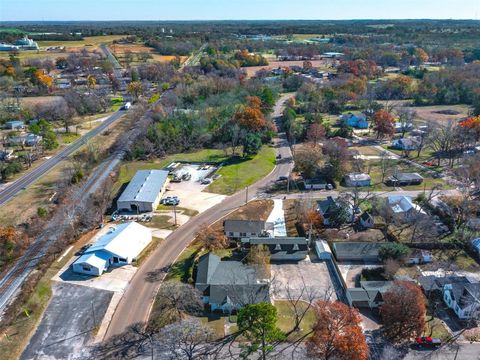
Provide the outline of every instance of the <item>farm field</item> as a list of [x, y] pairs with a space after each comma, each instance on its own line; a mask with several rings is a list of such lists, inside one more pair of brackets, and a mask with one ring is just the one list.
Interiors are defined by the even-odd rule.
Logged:
[[[114, 44], [110, 46], [110, 48], [119, 61], [123, 63], [125, 56], [126, 52], [131, 52], [134, 57], [133, 63], [139, 63], [138, 59], [134, 55], [144, 53], [151, 55], [153, 61], [165, 62], [169, 62], [175, 59], [177, 56], [167, 55], [161, 55], [156, 52], [153, 48], [146, 46], [141, 43], [134, 43], [130, 44]], [[180, 56], [180, 61], [183, 63], [188, 57], [186, 56]]]

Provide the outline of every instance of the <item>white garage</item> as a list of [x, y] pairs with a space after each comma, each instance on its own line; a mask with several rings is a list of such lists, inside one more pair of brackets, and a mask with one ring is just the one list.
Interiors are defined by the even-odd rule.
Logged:
[[130, 182], [117, 201], [117, 209], [120, 211], [126, 211], [135, 213], [150, 212], [155, 211], [168, 184], [168, 171], [160, 170], [139, 170], [135, 175]]
[[151, 230], [135, 222], [130, 222], [111, 227], [107, 233], [99, 238], [86, 252], [75, 261], [72, 266], [74, 272], [91, 275], [99, 276], [111, 266], [120, 266], [130, 264], [148, 245], [152, 239]]

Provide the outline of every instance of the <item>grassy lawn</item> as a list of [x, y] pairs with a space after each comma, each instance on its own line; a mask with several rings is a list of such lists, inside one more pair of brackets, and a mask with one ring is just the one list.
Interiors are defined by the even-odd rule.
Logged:
[[450, 250], [432, 250], [432, 254], [438, 267], [443, 267], [442, 262], [444, 265], [448, 265], [452, 264], [456, 266], [459, 270], [470, 271], [480, 271], [480, 265], [470, 256], [462, 249], [454, 249]]
[[93, 46], [97, 46], [106, 43], [106, 44], [111, 43], [115, 40], [121, 39], [126, 35], [103, 35], [99, 36], [85, 37], [81, 40], [65, 41], [60, 40], [50, 41], [52, 40], [44, 41], [38, 41], [39, 47], [62, 46], [70, 47]]
[[426, 325], [425, 335], [430, 336], [435, 338], [439, 338], [443, 340], [447, 340], [451, 336], [447, 329], [443, 323], [440, 319], [434, 317], [433, 320], [431, 316], [427, 316]]
[[[277, 325], [282, 331], [287, 332], [291, 331], [294, 324], [294, 314], [292, 310], [288, 305], [288, 301], [284, 300], [276, 300], [274, 304], [277, 310], [278, 318]], [[315, 323], [315, 313], [313, 309], [309, 309], [301, 323], [301, 330], [295, 333], [290, 334], [288, 340], [293, 341], [305, 335], [310, 332], [312, 327]], [[305, 308], [308, 304], [304, 304]]]
[[73, 142], [79, 138], [80, 136], [80, 135], [73, 133], [60, 133], [62, 134], [58, 134], [59, 142], [63, 143], [64, 144], [69, 144]]
[[[185, 215], [191, 217], [198, 215], [199, 211], [182, 207], [178, 207], [178, 205], [176, 208], [177, 212], [180, 212]], [[157, 208], [157, 211], [168, 211], [172, 212], [173, 210], [173, 206], [161, 205], [160, 204]]]
[[225, 319], [221, 314], [209, 313], [205, 315], [207, 316], [200, 317], [200, 321], [204, 324], [207, 325], [212, 328], [213, 331], [216, 339], [220, 339], [224, 337], [225, 335]]
[[144, 224], [147, 226], [152, 228], [161, 229], [172, 229], [172, 230], [176, 228], [172, 222], [170, 222], [171, 218], [173, 218], [169, 215], [154, 215], [151, 221]]
[[231, 162], [226, 164], [216, 173], [222, 176], [211, 184], [211, 185], [206, 188], [206, 191], [221, 194], [230, 195], [258, 181], [270, 173], [273, 169], [275, 165], [275, 153], [274, 148], [265, 145], [260, 152], [250, 160], [237, 160], [235, 159]]
[[197, 243], [186, 248], [181, 254], [177, 260], [172, 266], [169, 271], [166, 277], [166, 281], [167, 280], [182, 282], [186, 282], [193, 281], [192, 277], [192, 273], [195, 260], [198, 255], [199, 255], [200, 247]]
[[111, 97], [111, 111], [117, 111], [123, 106], [124, 100], [122, 96]]

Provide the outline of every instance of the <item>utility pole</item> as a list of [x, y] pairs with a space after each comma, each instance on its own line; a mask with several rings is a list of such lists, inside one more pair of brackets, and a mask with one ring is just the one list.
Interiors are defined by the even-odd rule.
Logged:
[[244, 189], [246, 189], [245, 204], [249, 203], [248, 202], [248, 186], [246, 186], [246, 188]]
[[177, 226], [177, 222], [176, 209], [176, 203], [173, 204], [174, 212], [174, 225]]

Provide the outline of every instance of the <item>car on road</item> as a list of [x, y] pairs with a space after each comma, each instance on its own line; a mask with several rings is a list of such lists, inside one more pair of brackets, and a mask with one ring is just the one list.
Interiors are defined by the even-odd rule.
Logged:
[[212, 180], [209, 178], [205, 178], [201, 180], [201, 184], [204, 185], [206, 185], [211, 184]]
[[130, 102], [126, 102], [121, 109], [124, 110], [129, 110], [131, 108], [131, 104]]
[[278, 176], [277, 182], [288, 181], [288, 177], [286, 176], [280, 176], [279, 178]]
[[276, 159], [282, 159], [282, 155], [280, 154], [279, 153], [276, 157]]
[[182, 175], [182, 180], [185, 181], [189, 181], [191, 179], [192, 175], [190, 173], [186, 173]]
[[422, 346], [436, 347], [440, 346], [442, 342], [441, 343], [441, 339], [437, 338], [427, 337], [417, 337], [415, 340], [416, 345], [419, 346], [424, 347]]
[[171, 182], [176, 183], [180, 183], [182, 181], [182, 177], [179, 176], [175, 174], [171, 180]]

